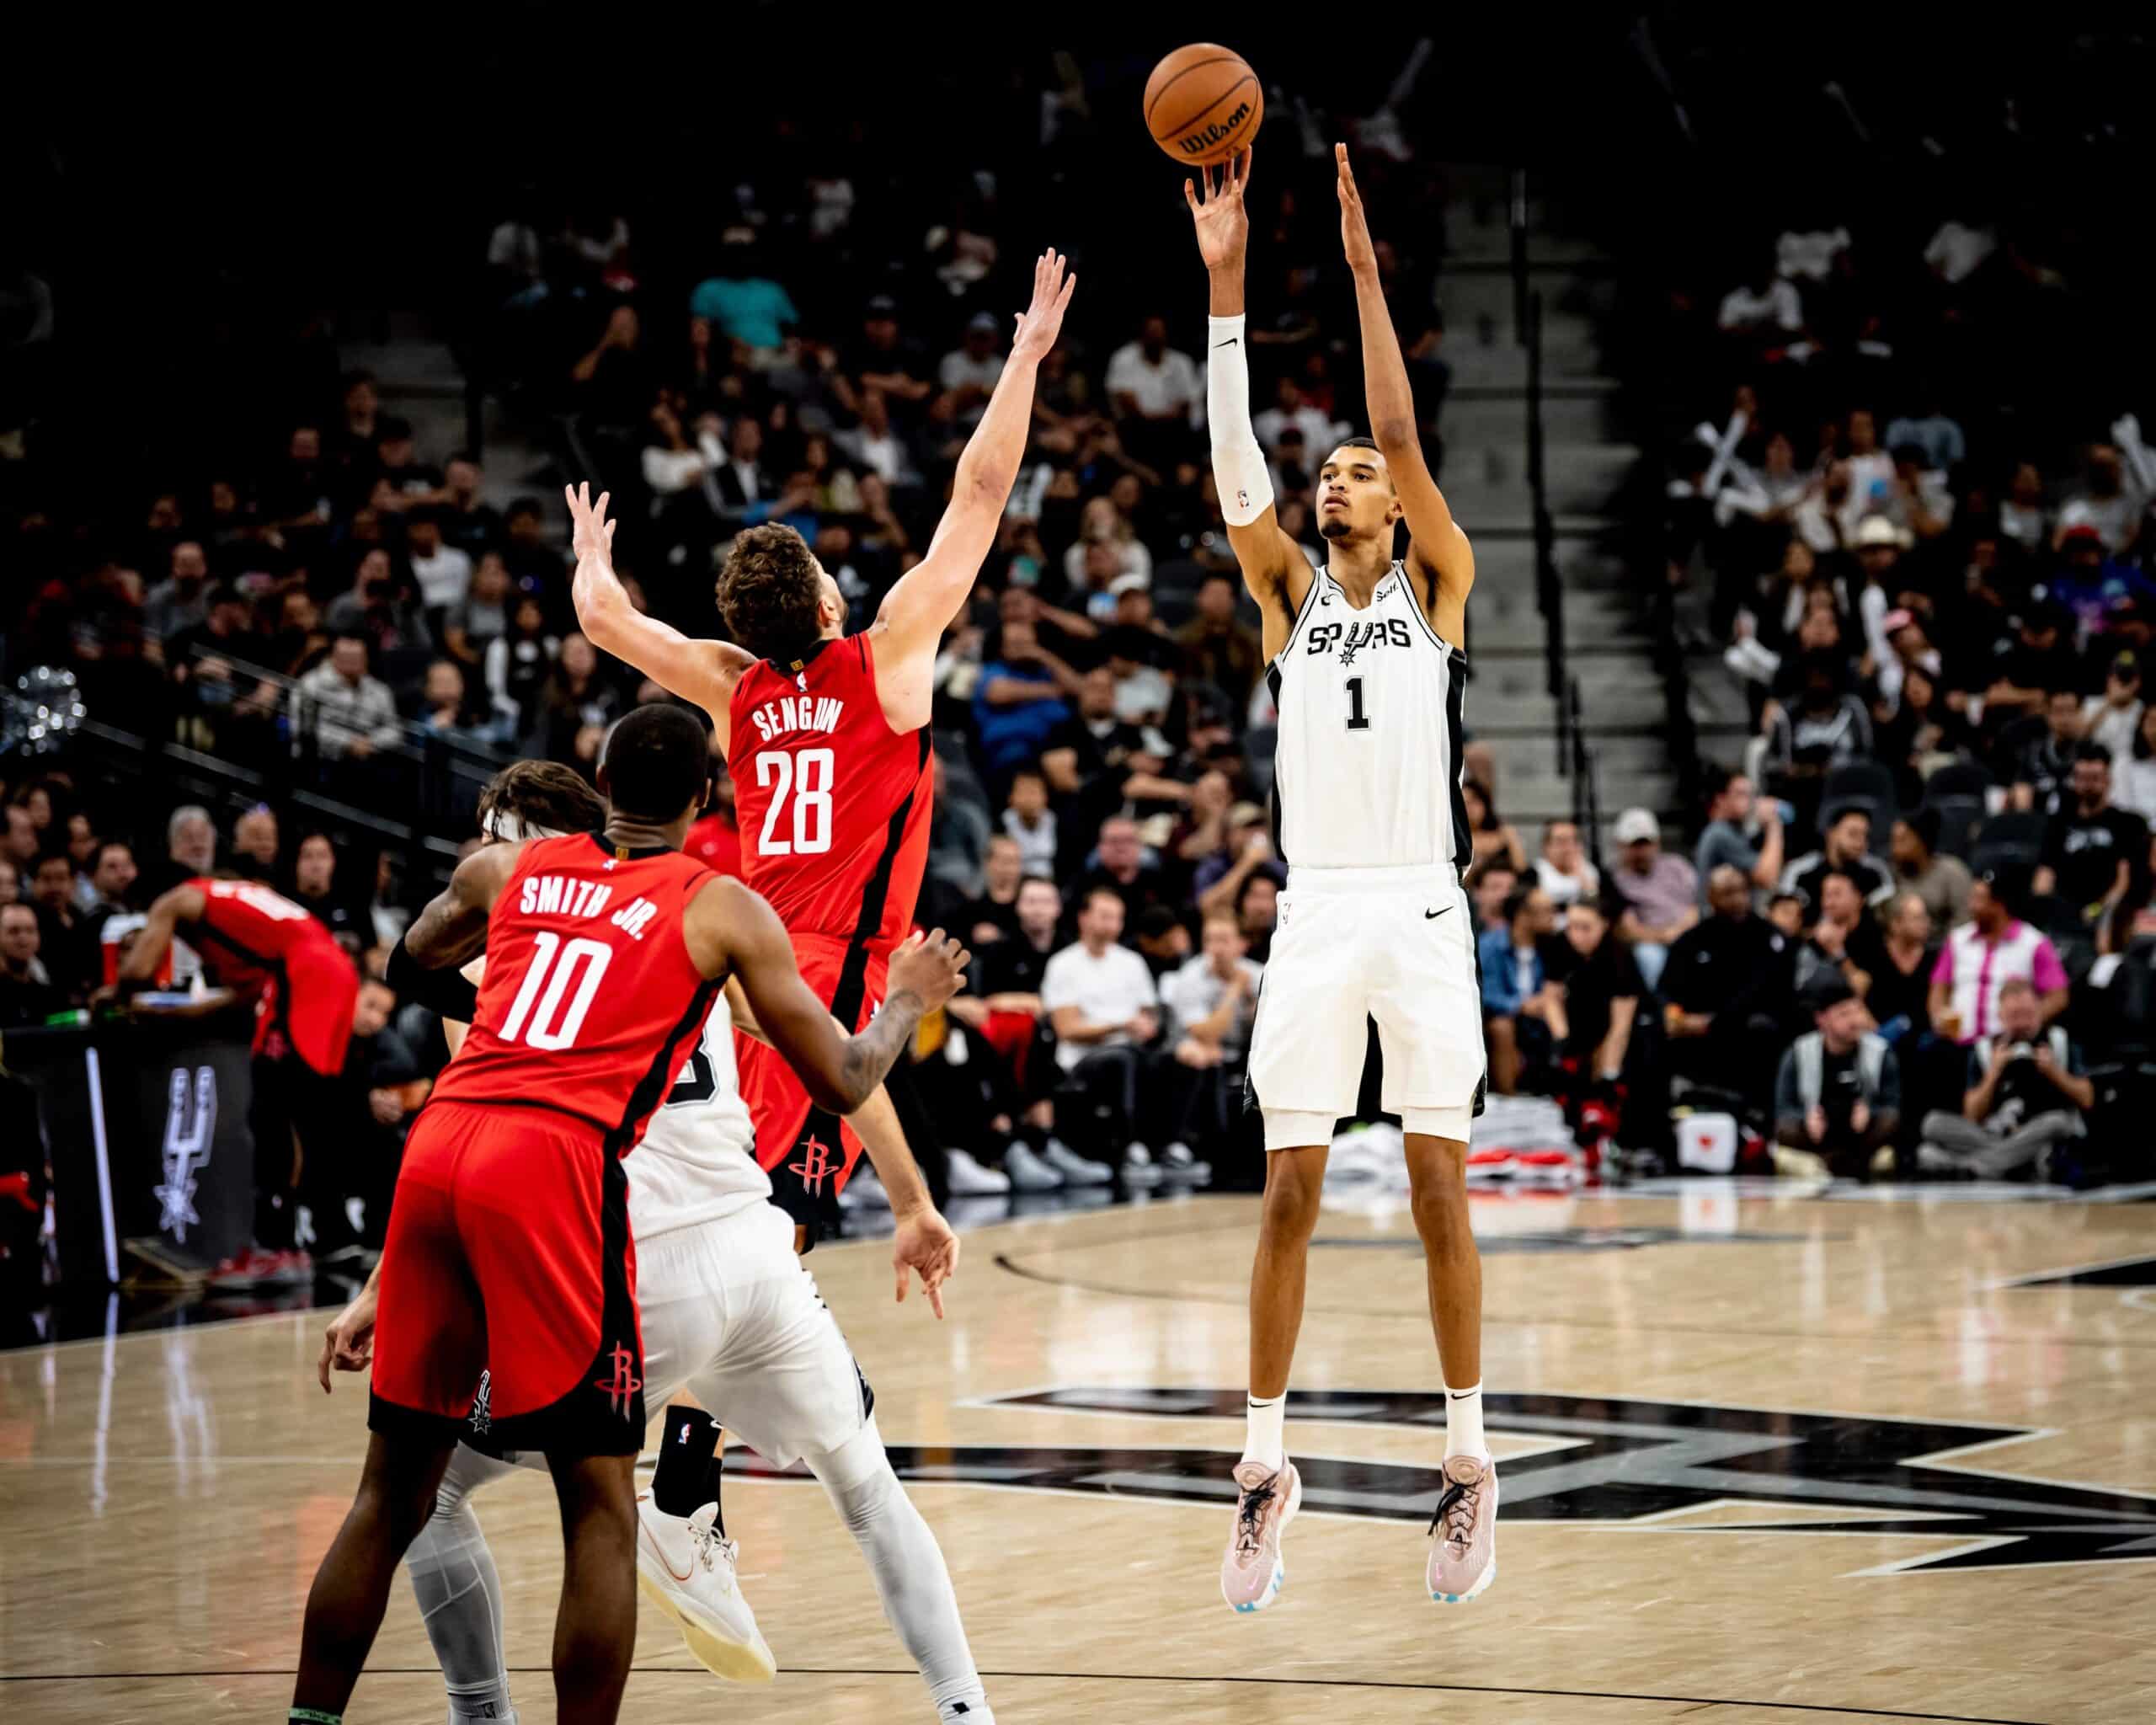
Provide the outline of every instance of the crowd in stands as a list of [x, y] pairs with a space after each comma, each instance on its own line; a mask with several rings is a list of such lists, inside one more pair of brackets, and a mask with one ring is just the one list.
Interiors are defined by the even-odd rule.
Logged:
[[2156, 704], [2144, 699], [2143, 668], [2156, 607], [2148, 514], [2156, 468], [2133, 414], [2031, 380], [2041, 334], [2086, 312], [2086, 286], [2057, 266], [2068, 242], [2036, 223], [1945, 220], [1920, 244], [1897, 222], [1789, 232], [1671, 293], [1672, 374], [1683, 380], [1663, 517], [1673, 627], [1696, 646], [1712, 642], [1747, 692], [1753, 730], [1740, 759], [1709, 773], [1696, 857], [1700, 921], [1671, 943], [1639, 929], [1642, 982], [1660, 991], [1663, 1071], [1678, 1101], [1726, 1106], [1777, 1144], [1785, 1167], [1951, 1173], [2074, 1173], [2146, 1162], [2130, 1114], [2143, 1090], [2156, 775]]

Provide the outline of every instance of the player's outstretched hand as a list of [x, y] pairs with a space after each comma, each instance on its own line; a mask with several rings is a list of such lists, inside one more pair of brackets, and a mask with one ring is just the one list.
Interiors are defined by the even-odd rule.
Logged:
[[896, 1275], [896, 1300], [902, 1304], [907, 1296], [911, 1273], [919, 1274], [925, 1295], [937, 1319], [945, 1316], [941, 1290], [955, 1272], [959, 1257], [959, 1241], [946, 1220], [932, 1205], [926, 1205], [899, 1220], [894, 1240], [893, 1263]]
[[1198, 184], [1204, 191], [1202, 201], [1193, 181], [1185, 179], [1182, 190], [1192, 214], [1202, 260], [1209, 270], [1241, 264], [1246, 248], [1249, 225], [1244, 195], [1249, 179], [1253, 152], [1246, 148], [1225, 163], [1200, 168]]
[[893, 953], [888, 969], [888, 992], [913, 991], [921, 998], [927, 1011], [943, 1005], [956, 992], [970, 956], [957, 939], [947, 937], [940, 927], [924, 936], [918, 930]]
[[574, 487], [565, 487], [565, 494], [572, 523], [572, 542], [578, 561], [611, 564], [611, 547], [616, 523], [606, 519], [611, 494], [602, 491], [595, 502], [590, 499], [589, 483], [581, 482]]
[[318, 1367], [318, 1380], [326, 1394], [332, 1391], [331, 1371], [354, 1372], [364, 1370], [371, 1362], [376, 1309], [376, 1286], [371, 1279], [328, 1327]]
[[1050, 248], [1037, 259], [1032, 301], [1026, 312], [1017, 314], [1012, 344], [1012, 356], [1040, 360], [1054, 347], [1075, 285], [1075, 274], [1067, 274], [1068, 258]]
[[1375, 271], [1376, 263], [1374, 248], [1345, 143], [1336, 143], [1337, 189], [1342, 212], [1342, 235], [1347, 261], [1352, 272]]

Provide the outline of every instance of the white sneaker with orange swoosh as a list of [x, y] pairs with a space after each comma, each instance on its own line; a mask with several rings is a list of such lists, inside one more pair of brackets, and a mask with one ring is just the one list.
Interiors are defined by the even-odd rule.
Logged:
[[645, 1595], [676, 1622], [691, 1653], [708, 1669], [723, 1679], [744, 1683], [768, 1683], [776, 1678], [776, 1661], [736, 1581], [738, 1546], [716, 1529], [717, 1504], [707, 1503], [686, 1519], [659, 1512], [648, 1491], [638, 1495], [638, 1531], [637, 1554], [639, 1584]]

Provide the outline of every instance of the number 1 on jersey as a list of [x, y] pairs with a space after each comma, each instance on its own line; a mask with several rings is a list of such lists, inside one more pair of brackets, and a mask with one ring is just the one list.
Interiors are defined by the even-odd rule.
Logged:
[[[757, 756], [757, 778], [760, 788], [775, 788], [758, 839], [759, 853], [766, 856], [825, 852], [830, 848], [831, 797], [835, 771], [835, 751], [830, 748], [812, 748], [792, 752], [772, 749]], [[778, 836], [782, 811], [792, 793], [792, 840]]]
[[1349, 698], [1350, 710], [1347, 727], [1350, 731], [1369, 729], [1369, 721], [1364, 712], [1364, 679], [1358, 676], [1348, 678], [1345, 685]]

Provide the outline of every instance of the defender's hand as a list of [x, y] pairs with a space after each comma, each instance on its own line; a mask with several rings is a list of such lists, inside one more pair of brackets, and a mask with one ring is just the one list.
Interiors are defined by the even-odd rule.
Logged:
[[1201, 168], [1198, 179], [1205, 195], [1202, 203], [1192, 180], [1186, 179], [1182, 190], [1192, 213], [1201, 259], [1208, 270], [1241, 266], [1246, 248], [1249, 226], [1244, 196], [1249, 179], [1252, 152], [1247, 148], [1225, 163]]
[[892, 1262], [896, 1274], [896, 1300], [903, 1304], [910, 1286], [910, 1273], [919, 1274], [924, 1293], [937, 1319], [945, 1317], [941, 1289], [955, 1273], [959, 1256], [959, 1241], [943, 1217], [931, 1205], [926, 1205], [899, 1220], [894, 1239]]
[[1053, 348], [1076, 282], [1075, 274], [1066, 275], [1067, 258], [1050, 248], [1037, 260], [1032, 302], [1025, 313], [1017, 314], [1011, 349], [1013, 358], [1042, 359]]
[[1343, 248], [1351, 272], [1359, 275], [1375, 272], [1377, 262], [1345, 144], [1336, 143], [1337, 189], [1342, 212], [1342, 232]]
[[924, 936], [916, 932], [892, 954], [888, 970], [888, 991], [893, 995], [908, 990], [920, 996], [928, 1011], [943, 1005], [957, 991], [970, 955], [956, 939], [947, 938], [939, 927]]
[[595, 503], [590, 499], [588, 483], [581, 482], [574, 487], [565, 487], [565, 495], [572, 522], [572, 545], [579, 562], [590, 561], [611, 565], [611, 547], [616, 523], [607, 520], [606, 514], [611, 494], [602, 491]]
[[376, 1290], [371, 1281], [326, 1329], [323, 1345], [318, 1365], [318, 1380], [326, 1394], [332, 1391], [331, 1371], [352, 1372], [364, 1370], [371, 1361], [376, 1310]]

